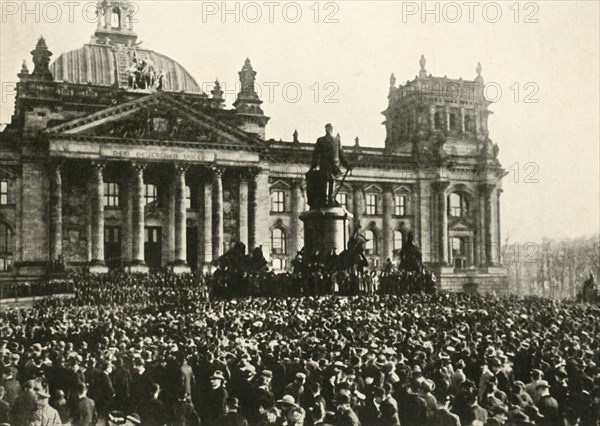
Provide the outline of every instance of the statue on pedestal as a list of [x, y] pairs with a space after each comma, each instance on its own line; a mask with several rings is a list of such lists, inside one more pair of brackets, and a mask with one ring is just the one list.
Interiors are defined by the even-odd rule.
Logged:
[[400, 253], [400, 269], [403, 270], [416, 273], [421, 273], [423, 270], [422, 253], [419, 247], [414, 241], [414, 235], [411, 231], [408, 234], [406, 243], [403, 246]]
[[313, 154], [311, 168], [306, 175], [308, 203], [311, 208], [335, 207], [337, 205], [335, 201], [335, 180], [342, 175], [340, 165], [344, 167], [349, 172], [352, 168], [345, 158], [343, 153], [339, 133], [335, 138], [333, 135], [333, 127], [330, 123], [325, 126], [326, 131], [326, 135], [317, 140]]

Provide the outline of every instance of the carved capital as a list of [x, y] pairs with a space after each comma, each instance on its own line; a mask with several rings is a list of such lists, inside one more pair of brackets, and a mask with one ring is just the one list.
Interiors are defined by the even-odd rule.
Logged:
[[221, 166], [215, 166], [210, 166], [210, 171], [214, 174], [212, 175], [221, 179], [225, 171], [225, 168]]
[[432, 183], [432, 186], [435, 192], [440, 193], [445, 193], [447, 189], [449, 186], [449, 181], [437, 181]]
[[141, 162], [132, 162], [130, 163], [133, 170], [138, 173], [143, 173], [143, 172], [147, 166], [147, 163]]
[[177, 175], [181, 175], [186, 173], [190, 166], [189, 164], [185, 163], [174, 163], [175, 172]]
[[496, 189], [496, 185], [494, 184], [487, 183], [483, 183], [479, 185], [479, 192], [486, 196], [490, 196], [494, 189]]
[[49, 161], [48, 166], [50, 171], [53, 172], [59, 172], [61, 171], [64, 164], [64, 159], [60, 158], [54, 158]]
[[100, 161], [92, 160], [91, 163], [92, 167], [96, 169], [98, 171], [103, 171], [106, 165], [106, 162], [104, 161]]
[[260, 175], [262, 171], [262, 169], [258, 167], [252, 167], [247, 169], [247, 175], [249, 180], [252, 181], [256, 181]]

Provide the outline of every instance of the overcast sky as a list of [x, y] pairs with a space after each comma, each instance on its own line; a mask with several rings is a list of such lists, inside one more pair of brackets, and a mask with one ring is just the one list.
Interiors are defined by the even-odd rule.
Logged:
[[[298, 129], [301, 141], [314, 142], [327, 122], [333, 123], [344, 144], [351, 144], [357, 135], [364, 146], [382, 147], [386, 136], [381, 113], [386, 107], [390, 73], [394, 72], [400, 84], [418, 75], [420, 54], [426, 55], [428, 74], [473, 80], [477, 63], [481, 62], [489, 96], [497, 100], [491, 105], [490, 138], [500, 146], [499, 158], [510, 174], [505, 178], [502, 199], [502, 233], [521, 244], [547, 237], [577, 236], [600, 232], [599, 122], [599, 1], [562, 1], [477, 3], [428, 3], [429, 13], [423, 14], [422, 2], [378, 2], [374, 1], [226, 3], [230, 13], [223, 15], [223, 2], [177, 1], [138, 1], [135, 29], [144, 46], [179, 61], [205, 88], [218, 77], [228, 93], [228, 108], [233, 101], [238, 74], [246, 57], [251, 58], [264, 102], [263, 109], [271, 119], [267, 129], [267, 138], [291, 140], [294, 129]], [[33, 71], [30, 53], [38, 37], [43, 34], [54, 57], [87, 43], [95, 29], [89, 2], [27, 2], [29, 13], [24, 15], [23, 2], [2, 2], [0, 40], [2, 96], [0, 123], [9, 123], [14, 105], [11, 88], [24, 58]]]

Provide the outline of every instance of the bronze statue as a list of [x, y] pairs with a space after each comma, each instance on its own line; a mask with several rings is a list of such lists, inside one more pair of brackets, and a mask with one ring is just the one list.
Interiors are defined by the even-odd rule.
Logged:
[[423, 272], [422, 252], [416, 243], [414, 243], [414, 235], [411, 231], [408, 234], [406, 243], [403, 246], [400, 253], [400, 269], [403, 270], [416, 273]]
[[326, 131], [326, 135], [317, 140], [313, 154], [311, 168], [307, 174], [307, 179], [308, 203], [313, 208], [335, 206], [335, 181], [342, 173], [340, 169], [340, 164], [349, 171], [353, 169], [345, 158], [343, 153], [339, 133], [335, 138], [333, 135], [333, 127], [330, 123], [325, 126]]

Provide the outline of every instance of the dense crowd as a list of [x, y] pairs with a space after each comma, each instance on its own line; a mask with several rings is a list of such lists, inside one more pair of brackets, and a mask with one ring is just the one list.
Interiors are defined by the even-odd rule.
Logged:
[[[600, 406], [599, 308], [537, 299], [498, 298], [464, 294], [416, 294], [344, 297], [328, 296], [226, 299], [204, 299], [190, 292], [192, 281], [170, 281], [168, 276], [148, 278], [163, 289], [150, 293], [114, 287], [94, 281], [75, 291], [74, 300], [45, 300], [32, 309], [12, 309], [0, 313], [0, 349], [1, 355], [0, 422], [14, 425], [91, 424], [202, 425], [415, 425], [597, 425]], [[147, 287], [131, 276], [133, 287]]]
[[271, 271], [240, 271], [218, 270], [207, 282], [210, 288], [211, 295], [219, 298], [244, 297], [298, 297], [332, 295], [332, 294], [345, 296], [386, 294], [431, 293], [435, 292], [435, 276], [426, 270], [421, 273], [402, 271], [339, 271], [327, 269], [317, 269], [307, 271], [276, 274]]
[[10, 299], [36, 297], [48, 296], [51, 295], [72, 293], [74, 289], [74, 284], [72, 280], [58, 279], [54, 280], [30, 283], [31, 282], [10, 283], [2, 284], [0, 287], [0, 299]]

